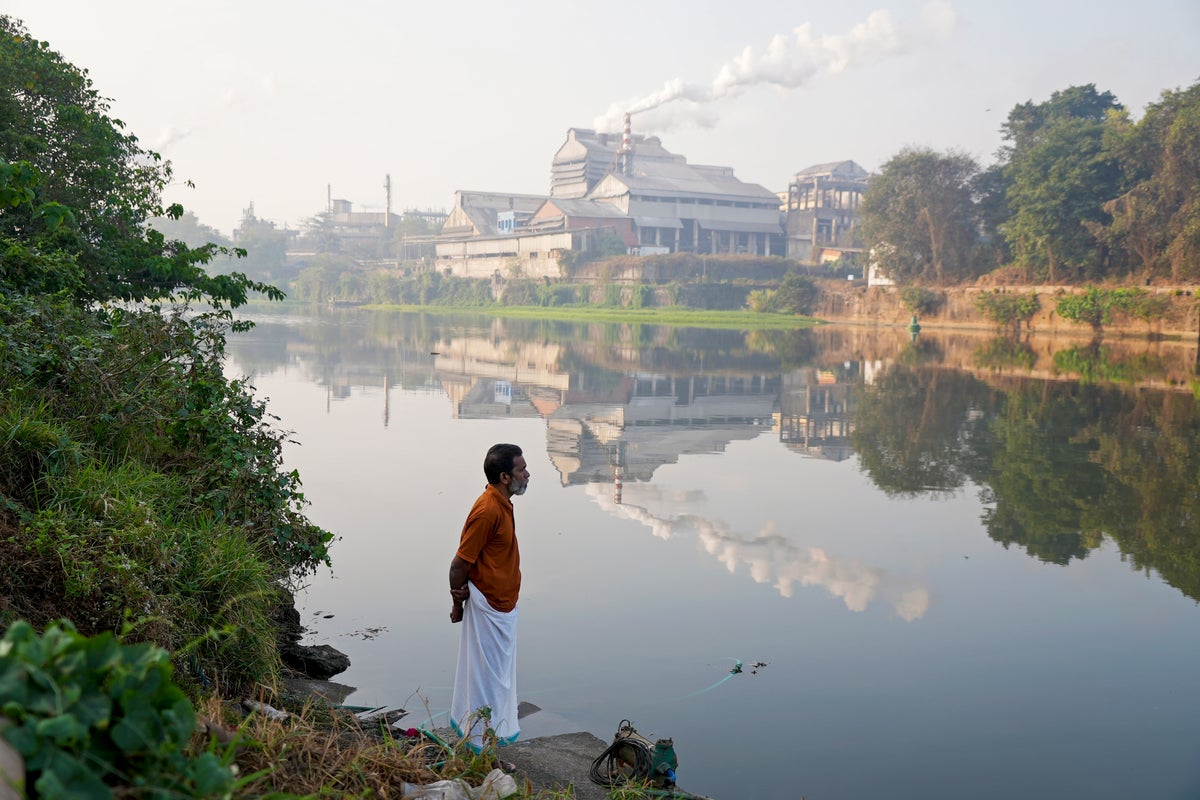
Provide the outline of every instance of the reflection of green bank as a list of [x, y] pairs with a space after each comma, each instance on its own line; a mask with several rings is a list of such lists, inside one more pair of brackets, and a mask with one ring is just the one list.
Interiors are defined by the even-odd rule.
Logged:
[[[1002, 389], [935, 363], [898, 364], [859, 390], [850, 437], [863, 469], [885, 493], [901, 496], [980, 490], [986, 502], [984, 521], [990, 537], [1007, 547], [1015, 544], [1040, 561], [1061, 564], [1084, 558], [1108, 538], [1136, 570], [1156, 570], [1165, 581], [1193, 599], [1200, 599], [1200, 419], [1200, 404], [1190, 392], [1021, 377]], [[1100, 353], [1085, 349], [1064, 352], [1063, 361], [1076, 369], [1130, 376], [1145, 372], [1143, 362], [1109, 365]]]
[[1016, 369], [1031, 370], [1036, 363], [1037, 356], [1029, 342], [1007, 337], [996, 337], [976, 347], [973, 358], [977, 367], [987, 369]]
[[1154, 379], [1163, 379], [1168, 373], [1168, 366], [1160, 356], [1142, 353], [1125, 356], [1117, 356], [1106, 347], [1093, 345], [1085, 347], [1072, 347], [1054, 353], [1054, 367], [1061, 372], [1077, 376], [1085, 382], [1106, 382], [1126, 384], [1133, 384]]

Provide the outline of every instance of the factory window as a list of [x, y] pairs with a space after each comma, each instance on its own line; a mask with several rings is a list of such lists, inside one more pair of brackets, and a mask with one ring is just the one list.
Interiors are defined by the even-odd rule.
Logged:
[[538, 252], [536, 251], [530, 251], [528, 255], [529, 259], [536, 259], [538, 256]]

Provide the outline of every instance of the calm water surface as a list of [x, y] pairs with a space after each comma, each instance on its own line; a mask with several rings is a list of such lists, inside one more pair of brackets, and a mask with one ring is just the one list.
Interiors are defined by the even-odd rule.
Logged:
[[297, 442], [284, 456], [302, 474], [313, 520], [338, 534], [333, 570], [317, 573], [297, 599], [312, 643], [331, 643], [354, 662], [337, 680], [357, 688], [348, 704], [405, 706], [411, 723], [445, 724], [460, 629], [448, 622], [447, 570], [466, 511], [485, 483], [481, 456], [496, 441], [522, 445], [533, 475], [529, 492], [515, 501], [524, 572], [519, 641], [519, 695], [545, 710], [525, 719], [523, 737], [587, 730], [608, 741], [623, 718], [649, 738], [674, 737], [682, 788], [719, 798], [1194, 798], [1200, 795], [1200, 410], [1187, 381], [1195, 375], [1196, 347], [1170, 343], [1127, 350], [1039, 343], [855, 329], [754, 333], [353, 312], [325, 315], [261, 315], [255, 331], [231, 337], [231, 371], [248, 375]]

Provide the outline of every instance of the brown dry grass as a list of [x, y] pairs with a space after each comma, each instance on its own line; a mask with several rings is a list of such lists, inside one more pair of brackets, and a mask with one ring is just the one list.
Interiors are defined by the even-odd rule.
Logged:
[[[403, 783], [423, 784], [445, 779], [463, 779], [473, 786], [479, 785], [490, 770], [491, 753], [477, 755], [461, 746], [448, 753], [440, 743], [422, 738], [409, 738], [382, 724], [362, 723], [350, 713], [331, 708], [317, 701], [310, 701], [281, 722], [255, 712], [243, 717], [240, 710], [214, 696], [201, 703], [198, 714], [208, 725], [207, 735], [233, 748], [240, 778], [235, 797], [364, 797], [394, 800], [405, 797]], [[527, 782], [518, 797], [534, 797], [532, 788]]]

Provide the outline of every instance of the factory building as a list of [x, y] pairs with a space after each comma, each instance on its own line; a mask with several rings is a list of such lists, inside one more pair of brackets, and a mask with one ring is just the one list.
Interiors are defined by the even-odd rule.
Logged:
[[869, 186], [870, 173], [853, 161], [847, 160], [814, 165], [797, 173], [789, 184], [784, 206], [787, 241], [786, 256], [809, 263], [836, 261], [843, 256], [863, 252], [857, 236], [860, 204]]
[[686, 157], [667, 151], [658, 138], [633, 135], [628, 114], [621, 137], [585, 129], [569, 129], [566, 141], [552, 159], [551, 200], [579, 198], [579, 202], [563, 216], [569, 227], [571, 217], [596, 218], [601, 213], [589, 209], [605, 205], [629, 221], [635, 240], [636, 253], [692, 252], [697, 253], [745, 253], [761, 255], [784, 255], [783, 234], [778, 195], [758, 185], [737, 180], [731, 167], [688, 164]]
[[510, 272], [558, 278], [557, 258], [564, 250], [589, 249], [616, 236], [632, 254], [696, 253], [786, 256], [809, 262], [834, 259], [855, 249], [858, 208], [870, 176], [852, 160], [818, 165], [796, 174], [785, 194], [737, 179], [731, 167], [688, 164], [686, 157], [668, 151], [657, 136], [633, 135], [628, 114], [621, 135], [572, 127], [552, 159], [549, 196], [457, 191], [455, 207], [442, 227], [437, 247], [438, 267], [460, 275], [496, 274], [503, 263]]
[[617, 169], [622, 150], [622, 142], [629, 136], [627, 147], [636, 149], [640, 162], [648, 163], [654, 161], [680, 158], [663, 149], [659, 137], [634, 134], [599, 133], [592, 129], [570, 128], [567, 133], [567, 140], [554, 155], [552, 162], [550, 195], [554, 198], [583, 198], [608, 174]]
[[[629, 222], [608, 208], [587, 208], [591, 216], [571, 215], [570, 221], [559, 206], [549, 205], [547, 196], [457, 191], [454, 207], [443, 226], [436, 245], [437, 267], [460, 277], [481, 278], [557, 278], [563, 275], [558, 259], [566, 251], [590, 251], [597, 247], [602, 236], [613, 235], [634, 241]], [[553, 201], [566, 206], [569, 201]]]
[[519, 227], [523, 227], [547, 198], [543, 195], [508, 194], [459, 190], [455, 192], [455, 204], [442, 226], [441, 235], [443, 239], [494, 236], [513, 233]]

